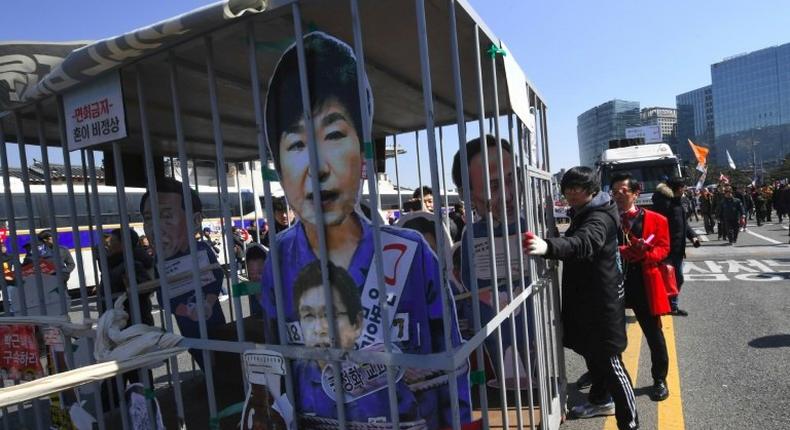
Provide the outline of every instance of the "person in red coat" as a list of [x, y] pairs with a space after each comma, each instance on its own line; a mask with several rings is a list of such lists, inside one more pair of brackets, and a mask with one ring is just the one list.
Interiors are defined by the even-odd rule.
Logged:
[[651, 371], [654, 383], [649, 393], [652, 400], [661, 401], [667, 398], [669, 393], [666, 383], [669, 359], [660, 316], [671, 312], [667, 291], [658, 265], [669, 255], [669, 231], [667, 219], [658, 213], [636, 206], [635, 202], [641, 191], [642, 185], [628, 173], [614, 174], [611, 181], [611, 191], [622, 217], [622, 231], [618, 238], [620, 251], [624, 264], [626, 306], [632, 308], [648, 343], [651, 354]]

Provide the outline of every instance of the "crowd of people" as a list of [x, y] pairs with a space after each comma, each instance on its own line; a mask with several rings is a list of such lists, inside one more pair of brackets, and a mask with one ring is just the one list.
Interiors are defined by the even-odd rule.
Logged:
[[688, 190], [683, 200], [688, 209], [689, 216], [702, 217], [705, 230], [708, 235], [716, 234], [718, 240], [724, 240], [725, 244], [734, 245], [737, 241], [739, 232], [746, 231], [748, 221], [755, 220], [757, 226], [761, 226], [767, 222], [773, 222], [774, 215], [777, 223], [781, 224], [786, 217], [790, 223], [790, 183], [778, 181], [760, 186], [752, 185], [747, 186], [742, 190], [724, 179], [714, 186], [703, 187], [699, 190]]

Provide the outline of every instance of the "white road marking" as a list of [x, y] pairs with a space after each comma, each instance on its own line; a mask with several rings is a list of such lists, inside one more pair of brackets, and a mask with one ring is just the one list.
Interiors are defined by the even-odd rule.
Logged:
[[751, 235], [764, 240], [770, 243], [777, 244], [783, 244], [783, 242], [777, 241], [773, 239], [767, 237], [753, 232], [754, 231], [748, 230], [745, 232]]

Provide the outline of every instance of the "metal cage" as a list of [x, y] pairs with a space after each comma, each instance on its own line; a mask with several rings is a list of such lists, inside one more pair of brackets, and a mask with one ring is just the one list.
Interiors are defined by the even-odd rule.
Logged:
[[[197, 192], [207, 218], [221, 226], [220, 259], [201, 257], [212, 253], [199, 231], [193, 199], [181, 200], [188, 245], [181, 277], [160, 276], [172, 271], [164, 241], [151, 236], [155, 267], [152, 281], [126, 275], [131, 322], [146, 322], [143, 291], [155, 293], [153, 324], [167, 332], [185, 334], [177, 349], [168, 350], [165, 365], [147, 360], [67, 386], [41, 389], [21, 399], [0, 388], [3, 428], [47, 427], [46, 409], [65, 407], [83, 397], [99, 428], [135, 427], [123, 388], [130, 368], [145, 388], [147, 413], [154, 415], [158, 398], [166, 425], [190, 428], [229, 427], [239, 421], [228, 417], [230, 378], [242, 369], [241, 352], [260, 347], [284, 356], [286, 397], [296, 409], [295, 428], [471, 428], [469, 420], [487, 428], [557, 428], [564, 413], [564, 361], [559, 326], [559, 289], [555, 264], [526, 256], [519, 239], [528, 230], [544, 236], [555, 233], [545, 103], [503, 44], [464, 0], [423, 0], [391, 2], [261, 0], [244, 2], [228, 0], [130, 33], [81, 47], [67, 46], [48, 72], [27, 78], [3, 103], [0, 112], [0, 162], [4, 189], [2, 218], [7, 221], [9, 252], [31, 264], [13, 264], [14, 281], [1, 280], [5, 325], [32, 314], [68, 318], [31, 322], [40, 328], [80, 319], [90, 322], [114, 305], [110, 269], [103, 233], [120, 227], [123, 272], [137, 271], [129, 226], [162, 232], [171, 226], [170, 213], [162, 213], [162, 181], [180, 180], [182, 197]], [[300, 92], [292, 97], [304, 106], [302, 118], [310, 190], [321, 189], [322, 152], [314, 118], [304, 36], [316, 30], [347, 43], [355, 57], [361, 121], [360, 142], [366, 177], [361, 199], [373, 215], [358, 219], [370, 227], [373, 256], [367, 268], [381, 321], [380, 349], [342, 348], [330, 274], [332, 231], [323, 223], [315, 223], [315, 259], [319, 264], [330, 344], [318, 347], [290, 343], [283, 269], [290, 249], [279, 246], [283, 235], [271, 235], [268, 259], [274, 296], [272, 326], [252, 316], [255, 298], [240, 291], [249, 273], [232, 254], [235, 246], [231, 226], [275, 226], [275, 194], [290, 193], [277, 173], [266, 132], [268, 85], [285, 50], [295, 49]], [[389, 322], [398, 311], [387, 292], [386, 235], [393, 231], [377, 213], [404, 210], [404, 192], [404, 149], [415, 147], [418, 186], [429, 185], [436, 194], [433, 211], [424, 218], [433, 223], [436, 249], [424, 254], [435, 259], [438, 325], [425, 327], [438, 347], [407, 352]], [[300, 415], [300, 387], [293, 370], [305, 360], [326, 363], [327, 380], [347, 381], [345, 362], [381, 369], [388, 416], [360, 422], [345, 402], [335, 402], [331, 416]], [[83, 114], [66, 108], [66, 99], [108, 77], [119, 79], [127, 138], [83, 146], [74, 143], [80, 132], [67, 126], [69, 118]], [[442, 386], [438, 424], [420, 412], [412, 422], [398, 408], [404, 371], [437, 376], [430, 383]], [[451, 201], [462, 201], [468, 212], [466, 231], [458, 246], [468, 285], [454, 275], [451, 243], [445, 240]], [[80, 360], [69, 347], [50, 355], [53, 374], [96, 362], [92, 354]], [[186, 334], [180, 324], [183, 309], [170, 293], [194, 294], [195, 332]], [[84, 329], [79, 335], [65, 328], [67, 345], [79, 336], [82, 350], [94, 351], [94, 334]], [[457, 151], [460, 162], [458, 189], [451, 192], [446, 164]], [[325, 219], [322, 192], [305, 196], [317, 220]], [[380, 193], [389, 157], [394, 164], [394, 193]], [[228, 322], [213, 326], [214, 309], [201, 304], [214, 298]], [[463, 303], [469, 328], [465, 339], [455, 339]], [[36, 238], [44, 228], [52, 232], [51, 256]], [[467, 155], [467, 142], [477, 138], [486, 143], [479, 154]], [[207, 291], [202, 277], [215, 272], [220, 291]], [[253, 179], [245, 197], [239, 177], [240, 170]], [[75, 257], [75, 276], [68, 276], [65, 251]], [[334, 384], [334, 398], [348, 398], [343, 384]], [[17, 148], [20, 168], [8, 164], [13, 145]], [[139, 204], [145, 192], [150, 213], [140, 214]], [[53, 272], [41, 267], [44, 260], [55, 261]], [[364, 75], [374, 98], [367, 100]], [[481, 163], [473, 178], [473, 158]], [[60, 168], [50, 158], [63, 159]], [[464, 292], [453, 288], [459, 280]]]

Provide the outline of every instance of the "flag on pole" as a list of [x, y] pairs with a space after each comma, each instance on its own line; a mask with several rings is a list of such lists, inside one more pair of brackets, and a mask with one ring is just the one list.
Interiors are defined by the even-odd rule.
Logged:
[[722, 173], [720, 173], [719, 183], [720, 182], [724, 182], [725, 184], [729, 184], [729, 178]]
[[[702, 174], [700, 176], [698, 181], [696, 185], [696, 190], [699, 191], [703, 187], [705, 179], [706, 179], [707, 169], [704, 165], [701, 170]], [[698, 168], [699, 170], [699, 165]]]
[[725, 150], [727, 157], [729, 167], [734, 170], [735, 168], [736, 170], [736, 166], [728, 150]]
[[699, 165], [706, 165], [706, 159], [709, 152], [709, 148], [699, 145], [694, 144], [689, 138], [688, 142], [697, 160]]

